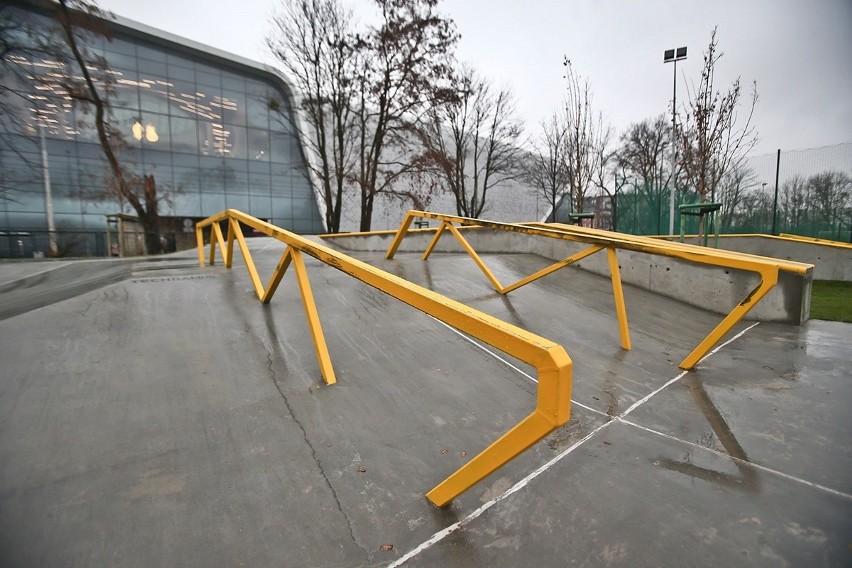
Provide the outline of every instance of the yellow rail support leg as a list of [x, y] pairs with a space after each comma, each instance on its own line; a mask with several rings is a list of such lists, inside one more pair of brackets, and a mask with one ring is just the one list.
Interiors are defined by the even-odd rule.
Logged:
[[222, 251], [223, 263], [227, 265], [227, 251], [221, 229], [218, 223], [214, 223], [211, 227], [211, 233], [210, 238], [211, 248], [209, 258], [209, 263], [211, 266], [215, 264], [215, 251], [217, 242]]
[[564, 372], [570, 373], [572, 362], [563, 349], [557, 346], [548, 350], [547, 358], [539, 367], [539, 378], [536, 409], [518, 424], [445, 480], [427, 493], [426, 497], [438, 507], [444, 507], [454, 498], [514, 458], [558, 427], [566, 423], [570, 417], [571, 380], [564, 380]]
[[421, 258], [421, 260], [426, 261], [429, 257], [437, 244], [442, 234], [445, 229], [449, 224], [448, 222], [442, 222], [437, 231]]
[[553, 430], [553, 424], [536, 411], [532, 413], [470, 461], [426, 494], [427, 498], [436, 506], [442, 508], [449, 504], [454, 498], [507, 463], [529, 447], [539, 441]]
[[199, 260], [199, 265], [203, 267], [205, 265], [204, 244], [203, 233], [203, 229], [200, 225], [196, 225], [195, 230], [197, 247], [197, 251]]
[[[241, 230], [237, 222], [231, 219], [228, 224], [227, 249], [227, 254], [225, 255], [224, 262], [226, 268], [231, 268], [233, 260], [233, 249], [235, 233], [238, 232], [241, 234]], [[224, 254], [224, 248], [223, 250], [223, 256]]]
[[462, 245], [486, 277], [491, 283], [495, 290], [502, 293], [503, 287], [502, 285], [496, 277], [490, 270], [468, 242], [462, 235], [455, 226], [451, 224], [447, 224], [448, 228], [451, 232]]
[[549, 266], [502, 289], [501, 293], [506, 294], [525, 285], [537, 280], [587, 257], [605, 248], [600, 245], [594, 245]]
[[616, 250], [614, 247], [607, 247], [607, 253], [615, 303], [619, 326], [620, 333], [621, 347], [625, 350], [631, 350], [632, 346], [629, 334], [626, 307], [623, 294], [623, 289], [620, 274], [620, 270]]
[[293, 263], [306, 315], [322, 376], [327, 385], [336, 384], [336, 378], [328, 349], [317, 311], [316, 305], [309, 282], [305, 265], [300, 251], [291, 247], [290, 249]]
[[698, 363], [766, 294], [777, 284], [778, 271], [766, 270], [761, 273], [761, 280], [748, 296], [729, 313], [717, 326], [679, 365], [680, 369], [692, 370]]
[[231, 218], [229, 222], [236, 237], [257, 296], [262, 301], [264, 297], [264, 290], [262, 285], [256, 268], [250, 253], [248, 247], [237, 220]]
[[282, 255], [261, 299], [261, 302], [266, 304], [270, 302], [290, 264], [292, 260], [292, 247], [288, 246]]
[[386, 254], [386, 259], [392, 259], [397, 250], [408, 231], [410, 226], [414, 219], [414, 215], [409, 211], [405, 216]]

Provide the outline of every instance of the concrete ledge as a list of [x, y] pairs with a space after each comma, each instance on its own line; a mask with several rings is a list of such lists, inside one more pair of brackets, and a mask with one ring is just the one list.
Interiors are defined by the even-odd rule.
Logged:
[[[720, 314], [726, 314], [745, 298], [758, 283], [760, 277], [753, 272], [702, 265], [673, 258], [631, 251], [619, 250], [618, 254], [623, 282]], [[550, 260], [560, 260], [588, 246], [580, 243], [487, 229], [470, 228], [465, 230], [465, 237], [477, 252], [485, 254], [525, 253], [536, 254]], [[747, 319], [789, 323], [798, 325], [809, 319], [812, 273], [801, 275], [780, 272], [778, 285], [749, 312]], [[386, 251], [395, 233], [391, 231], [369, 234], [328, 236], [329, 242], [343, 250], [354, 251]], [[399, 252], [423, 252], [434, 235], [434, 230], [411, 231], [400, 245]], [[609, 277], [609, 270], [606, 257], [602, 252], [575, 263], [578, 268]], [[465, 253], [464, 248], [450, 235], [443, 235], [435, 251], [447, 253]], [[787, 260], [806, 261], [807, 259], [787, 256]]]

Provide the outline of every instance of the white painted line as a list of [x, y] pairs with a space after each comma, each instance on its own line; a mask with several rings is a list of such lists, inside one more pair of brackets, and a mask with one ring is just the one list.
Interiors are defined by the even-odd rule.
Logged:
[[759, 325], [760, 322], [756, 322], [737, 334], [727, 341], [719, 345], [712, 350], [699, 361], [699, 363], [710, 356], [714, 354], [734, 341], [755, 327]]
[[430, 317], [436, 321], [480, 349], [519, 373], [536, 384], [538, 380], [497, 354], [487, 348], [467, 335], [446, 323], [431, 316]]
[[[485, 352], [514, 370], [536, 384], [539, 382], [536, 378], [530, 375], [500, 356], [469, 336], [438, 319], [431, 316], [436, 322], [444, 326], [481, 350]], [[571, 404], [604, 416], [610, 416], [605, 413], [591, 407], [578, 402], [572, 399]]]
[[[662, 386], [655, 390], [632, 405], [623, 413], [618, 418], [622, 418], [628, 415], [634, 410], [663, 390], [686, 375], [689, 371], [685, 370]], [[703, 361], [723, 348], [742, 336], [750, 330], [758, 325], [759, 321], [740, 332], [724, 343], [718, 346], [702, 358], [699, 363]]]
[[[435, 533], [428, 539], [386, 567], [396, 568], [477, 518], [492, 507], [528, 485], [531, 481], [560, 461], [602, 430], [621, 419], [663, 390], [686, 375], [689, 371], [684, 371], [629, 407], [624, 413], [612, 420], [605, 422], [580, 440], [522, 479], [501, 495], [485, 503], [464, 518]], [[532, 380], [537, 381], [516, 367], [457, 330], [444, 323], [440, 322], [451, 330]], [[711, 351], [698, 362], [703, 361], [743, 335], [756, 326], [759, 322], [745, 329]]]
[[816, 489], [847, 499], [852, 500], [852, 495], [835, 489], [805, 480], [759, 464], [751, 461], [741, 459], [724, 452], [709, 448], [696, 443], [678, 438], [675, 436], [658, 431], [621, 418], [617, 416], [616, 420], [625, 424], [656, 435], [716, 454], [740, 463], [744, 465], [758, 469], [801, 484]]
[[454, 532], [477, 518], [496, 504], [507, 498], [524, 487], [530, 482], [587, 441], [600, 431], [617, 421], [611, 420], [601, 425], [577, 442], [528, 475], [501, 495], [487, 502], [462, 519], [437, 532], [430, 538], [395, 561], [387, 566], [387, 568], [396, 568], [443, 539]]

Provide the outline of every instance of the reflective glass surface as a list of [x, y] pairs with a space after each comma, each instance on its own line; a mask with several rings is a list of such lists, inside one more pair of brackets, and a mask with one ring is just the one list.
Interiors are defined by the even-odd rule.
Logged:
[[[315, 233], [323, 230], [313, 191], [304, 174], [306, 169], [299, 141], [292, 133], [292, 107], [279, 77], [211, 57], [182, 46], [167, 44], [160, 38], [145, 39], [123, 35], [117, 29], [111, 42], [98, 41], [91, 46], [108, 61], [108, 68], [94, 71], [100, 92], [110, 103], [109, 125], [116, 133], [118, 156], [128, 172], [155, 176], [159, 191], [170, 198], [160, 205], [161, 216], [200, 217], [216, 213], [227, 207], [234, 207], [288, 229]], [[42, 171], [46, 164], [50, 174], [50, 188], [57, 228], [100, 228], [106, 225], [104, 214], [121, 212], [136, 214], [129, 206], [107, 196], [109, 170], [101, 148], [91, 109], [69, 97], [62, 85], [62, 75], [74, 71], [36, 55], [18, 62], [28, 76], [11, 76], [1, 69], [3, 85], [13, 85], [26, 95], [11, 106], [16, 120], [0, 121], [0, 179], [6, 199], [0, 198], [0, 228], [46, 229], [46, 186]], [[40, 17], [21, 12], [38, 24]]]

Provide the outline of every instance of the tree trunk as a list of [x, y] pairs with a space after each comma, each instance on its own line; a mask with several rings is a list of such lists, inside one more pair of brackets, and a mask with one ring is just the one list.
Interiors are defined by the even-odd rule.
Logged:
[[158, 210], [158, 205], [156, 185], [155, 180], [153, 175], [146, 175], [144, 178], [144, 183], [145, 211], [144, 215], [140, 215], [140, 219], [145, 235], [146, 248], [148, 254], [158, 254], [162, 252], [162, 248], [160, 234], [160, 220]]
[[371, 230], [371, 225], [373, 206], [373, 195], [368, 195], [364, 194], [362, 197], [362, 203], [360, 225], [359, 231], [363, 232], [367, 232]]

